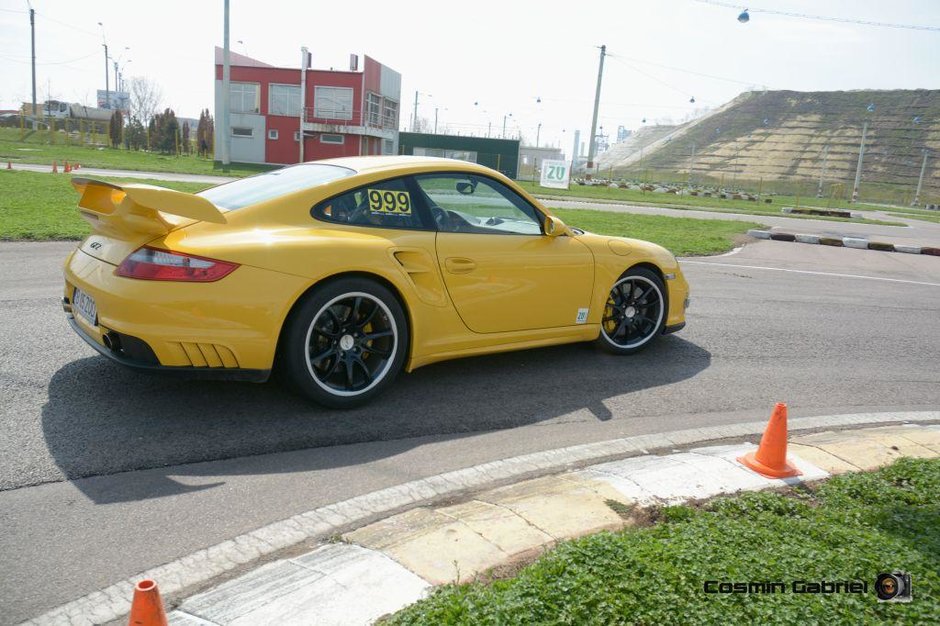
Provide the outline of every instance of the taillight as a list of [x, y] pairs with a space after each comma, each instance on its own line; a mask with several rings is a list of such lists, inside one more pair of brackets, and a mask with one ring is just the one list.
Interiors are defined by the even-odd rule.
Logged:
[[239, 265], [231, 263], [144, 246], [135, 251], [124, 260], [115, 272], [119, 276], [147, 280], [199, 282], [211, 282], [219, 280], [235, 270]]

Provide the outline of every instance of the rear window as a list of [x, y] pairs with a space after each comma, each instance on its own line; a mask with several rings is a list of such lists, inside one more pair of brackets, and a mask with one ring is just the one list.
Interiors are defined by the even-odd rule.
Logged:
[[196, 194], [207, 199], [216, 206], [230, 211], [269, 200], [298, 191], [318, 186], [342, 178], [354, 175], [355, 171], [351, 169], [334, 165], [307, 163], [284, 168], [238, 180], [205, 190]]

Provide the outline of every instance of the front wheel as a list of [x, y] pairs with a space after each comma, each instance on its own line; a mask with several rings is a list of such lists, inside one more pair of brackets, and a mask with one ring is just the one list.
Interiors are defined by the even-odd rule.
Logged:
[[371, 280], [360, 278], [339, 279], [316, 289], [301, 302], [288, 321], [282, 346], [287, 377], [298, 391], [320, 404], [333, 408], [348, 408], [365, 403], [391, 384], [402, 368], [409, 343], [409, 334], [404, 312], [397, 299], [387, 288]]
[[665, 287], [661, 279], [653, 272], [644, 268], [633, 268], [624, 274], [612, 287], [605, 305], [598, 343], [608, 350], [620, 354], [631, 354], [643, 349], [658, 335], [662, 332], [665, 322], [667, 305]]

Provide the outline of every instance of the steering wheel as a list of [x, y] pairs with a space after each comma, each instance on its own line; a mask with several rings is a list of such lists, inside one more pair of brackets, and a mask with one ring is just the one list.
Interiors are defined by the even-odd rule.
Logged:
[[457, 226], [451, 219], [448, 212], [442, 208], [436, 205], [431, 205], [430, 210], [434, 220], [439, 230], [447, 232], [456, 232]]

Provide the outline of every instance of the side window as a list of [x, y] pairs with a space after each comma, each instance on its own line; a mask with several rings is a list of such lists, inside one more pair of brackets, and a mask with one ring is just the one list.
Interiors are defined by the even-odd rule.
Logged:
[[419, 210], [411, 193], [402, 177], [366, 185], [324, 201], [313, 207], [312, 215], [317, 219], [329, 222], [359, 226], [418, 230], [425, 228]]
[[538, 212], [527, 202], [506, 186], [494, 180], [479, 176], [454, 173], [417, 176], [416, 181], [429, 200], [429, 207], [440, 231], [488, 234], [541, 235], [542, 231]]

